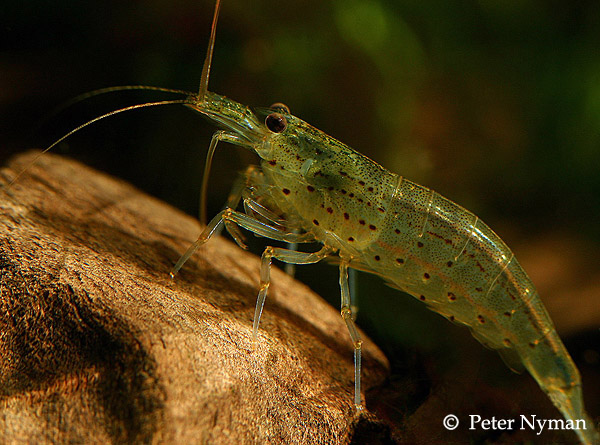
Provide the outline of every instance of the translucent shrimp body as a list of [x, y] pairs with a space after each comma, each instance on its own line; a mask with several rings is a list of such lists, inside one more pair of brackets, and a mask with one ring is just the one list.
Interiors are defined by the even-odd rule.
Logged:
[[[208, 80], [220, 1], [217, 0], [210, 41], [198, 94], [186, 93], [184, 99], [135, 105], [100, 116], [75, 129], [59, 140], [98, 120], [130, 109], [167, 104], [183, 104], [195, 110], [222, 128], [213, 137], [209, 148], [202, 193], [205, 198], [210, 163], [218, 142], [225, 141], [254, 151], [261, 158], [260, 167], [250, 167], [235, 187], [224, 209], [211, 220], [198, 239], [178, 261], [171, 272], [173, 276], [191, 255], [224, 226], [243, 248], [242, 228], [269, 239], [291, 243], [319, 242], [323, 248], [312, 253], [268, 246], [262, 256], [259, 291], [252, 336], [256, 339], [261, 314], [270, 283], [270, 267], [273, 258], [291, 264], [309, 264], [332, 256], [340, 265], [341, 312], [354, 345], [355, 359], [355, 405], [361, 409], [361, 337], [354, 323], [348, 280], [348, 268], [354, 268], [381, 276], [387, 283], [410, 294], [453, 322], [467, 326], [481, 343], [498, 351], [513, 369], [526, 367], [568, 422], [584, 420], [586, 428], [574, 430], [583, 444], [600, 444], [600, 438], [583, 406], [580, 375], [559, 337], [531, 281], [505, 243], [475, 215], [433, 191], [388, 171], [375, 162], [296, 117], [282, 103], [257, 112], [226, 97], [208, 91]], [[132, 86], [100, 90], [87, 95], [126, 89], [154, 89], [177, 93], [181, 91], [152, 87]], [[242, 201], [244, 212], [236, 210]]]
[[[322, 253], [308, 254], [273, 248], [263, 256], [263, 272], [267, 269], [272, 257], [292, 263], [314, 262], [337, 253], [342, 264], [379, 275], [390, 284], [410, 294], [453, 322], [467, 326], [480, 342], [499, 351], [511, 367], [527, 369], [567, 420], [585, 420], [587, 429], [577, 431], [583, 443], [593, 443], [599, 438], [584, 410], [579, 373], [559, 337], [531, 281], [505, 243], [475, 215], [433, 191], [394, 174], [349, 147], [281, 109], [267, 111], [286, 122], [284, 130], [273, 132], [248, 108], [222, 96], [209, 92], [203, 104], [189, 105], [227, 130], [218, 137], [255, 151], [261, 157], [261, 166], [245, 179], [246, 218], [221, 215], [215, 225], [224, 220], [263, 235], [271, 228], [271, 238], [289, 241], [317, 241], [323, 244]], [[352, 332], [354, 325], [349, 323], [351, 335], [360, 351], [360, 338]], [[344, 304], [344, 289], [342, 285], [342, 315], [349, 312], [349, 306]], [[268, 278], [264, 272], [261, 289], [268, 288]], [[260, 300], [257, 309], [257, 319], [263, 308]], [[310, 261], [306, 261], [305, 255], [317, 255]], [[193, 250], [209, 237], [202, 237]]]

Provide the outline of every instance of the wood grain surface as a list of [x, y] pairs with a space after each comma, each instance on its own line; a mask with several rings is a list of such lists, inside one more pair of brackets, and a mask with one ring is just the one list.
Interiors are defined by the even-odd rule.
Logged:
[[[256, 347], [251, 342], [252, 321], [259, 277], [259, 259], [220, 237], [210, 241], [187, 263], [174, 281], [169, 276], [170, 268], [200, 232], [200, 225], [192, 218], [126, 184], [68, 159], [45, 154], [11, 187], [0, 192], [0, 443], [345, 443], [357, 441], [357, 432], [378, 441], [386, 435], [386, 428], [369, 412], [357, 417], [352, 404], [353, 378], [352, 350], [347, 330], [338, 312], [305, 286], [275, 268]], [[387, 360], [372, 342], [365, 338], [363, 378], [366, 390], [381, 383], [387, 374]], [[1, 180], [5, 185], [38, 154], [31, 151], [12, 160], [0, 173]]]

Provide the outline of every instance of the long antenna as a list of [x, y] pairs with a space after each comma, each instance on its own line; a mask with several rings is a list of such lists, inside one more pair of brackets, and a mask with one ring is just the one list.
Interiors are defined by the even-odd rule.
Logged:
[[218, 0], [216, 2], [208, 47], [206, 56], [203, 67], [202, 72], [199, 90], [199, 100], [203, 100], [207, 92], [208, 88], [208, 83], [213, 52], [216, 33], [216, 28], [221, 2], [222, 1]]
[[70, 131], [35, 156], [35, 158], [16, 175], [9, 183], [4, 186], [0, 187], [6, 190], [10, 189], [15, 182], [34, 164], [35, 164], [40, 157], [67, 138], [84, 128], [98, 121], [117, 114], [136, 109], [156, 106], [178, 104], [190, 104], [190, 99], [182, 99], [180, 100], [168, 100], [131, 105], [120, 109], [109, 112], [86, 122]]

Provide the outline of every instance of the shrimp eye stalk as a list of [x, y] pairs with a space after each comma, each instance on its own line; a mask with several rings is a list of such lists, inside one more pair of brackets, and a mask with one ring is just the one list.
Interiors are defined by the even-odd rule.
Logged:
[[281, 114], [276, 112], [273, 112], [266, 117], [265, 122], [266, 127], [273, 133], [282, 133], [287, 127], [287, 121], [285, 117]]

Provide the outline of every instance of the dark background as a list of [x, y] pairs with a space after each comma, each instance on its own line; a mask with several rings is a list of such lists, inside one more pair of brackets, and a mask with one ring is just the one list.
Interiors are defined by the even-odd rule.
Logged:
[[[251, 106], [267, 106], [276, 101], [285, 102], [295, 114], [394, 171], [431, 188], [478, 214], [508, 243], [531, 276], [584, 377], [584, 390], [589, 413], [600, 417], [600, 264], [600, 3], [593, 1], [552, 1], [464, 2], [375, 0], [305, 1], [226, 0], [222, 8], [209, 89]], [[45, 120], [57, 105], [83, 92], [107, 86], [137, 84], [197, 90], [212, 17], [213, 1], [28, 1], [25, 5], [7, 1], [0, 9], [0, 161], [29, 148], [43, 148], [75, 126], [105, 112], [134, 103], [170, 97], [154, 93], [116, 93], [83, 102]], [[53, 150], [120, 177], [196, 216], [203, 162], [214, 127], [185, 108], [172, 106], [125, 113], [92, 125]], [[393, 382], [408, 374], [432, 389], [465, 362], [475, 363], [474, 371], [464, 378], [469, 389], [490, 385], [508, 393], [530, 377], [513, 377], [495, 354], [484, 350], [466, 332], [424, 309], [421, 304], [360, 274], [358, 288], [361, 311], [358, 322], [381, 344], [393, 363]], [[256, 157], [241, 149], [223, 144], [217, 153], [210, 188], [210, 215], [225, 201], [233, 175]], [[325, 265], [298, 268], [298, 277], [338, 306], [337, 269]]]

